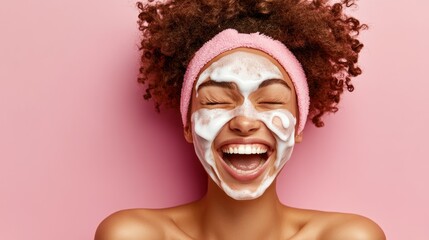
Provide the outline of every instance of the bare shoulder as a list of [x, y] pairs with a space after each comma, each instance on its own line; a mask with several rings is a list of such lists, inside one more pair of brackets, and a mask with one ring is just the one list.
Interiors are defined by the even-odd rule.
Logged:
[[385, 240], [386, 238], [384, 233], [380, 227], [376, 223], [370, 219], [359, 215], [351, 214], [334, 214], [339, 216], [333, 216], [330, 225], [326, 229], [323, 234], [321, 239], [329, 239], [333, 240], [337, 239], [364, 240]]
[[193, 239], [189, 234], [193, 235], [194, 225], [191, 220], [195, 218], [195, 209], [196, 203], [188, 203], [190, 204], [180, 205], [175, 207], [160, 209], [135, 209], [123, 210], [113, 213], [101, 222], [98, 227], [95, 234], [95, 240], [136, 240], [149, 239], [153, 240], [174, 239], [190, 240]]
[[385, 240], [386, 238], [381, 228], [373, 221], [368, 218], [359, 215], [342, 213], [318, 211], [305, 209], [289, 208], [288, 210], [296, 221], [297, 222], [298, 230], [292, 239], [295, 240], [314, 239], [323, 240]]
[[354, 214], [336, 213], [325, 213], [316, 215], [310, 224], [318, 225], [320, 228], [318, 239], [323, 240], [341, 240], [345, 239], [352, 240], [385, 240], [386, 238], [384, 233], [380, 227], [376, 223], [370, 219], [359, 215]]
[[129, 210], [123, 210], [112, 214], [102, 221], [98, 227], [95, 236], [94, 240], [132, 240], [151, 239], [155, 240], [162, 239], [190, 239], [184, 232], [180, 230], [165, 210], [137, 209], [131, 209]]
[[101, 222], [96, 231], [95, 240], [127, 240], [150, 239], [165, 239], [164, 233], [165, 228], [170, 224], [168, 218], [156, 211], [143, 209], [132, 209], [130, 210], [124, 210], [113, 213]]

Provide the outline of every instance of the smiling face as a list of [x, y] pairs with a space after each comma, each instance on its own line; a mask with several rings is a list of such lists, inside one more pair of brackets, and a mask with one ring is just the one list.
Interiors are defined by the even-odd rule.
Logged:
[[191, 130], [185, 131], [188, 140], [193, 142], [196, 153], [211, 178], [231, 197], [238, 200], [253, 199], [261, 196], [273, 181], [285, 163], [290, 157], [295, 141], [295, 129], [297, 110], [296, 97], [293, 85], [286, 71], [270, 56], [258, 50], [239, 48], [220, 55], [207, 64], [197, 79], [192, 98]]

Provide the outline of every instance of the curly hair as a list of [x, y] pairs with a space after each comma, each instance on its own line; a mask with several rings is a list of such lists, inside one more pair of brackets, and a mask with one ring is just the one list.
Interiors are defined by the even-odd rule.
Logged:
[[322, 127], [324, 124], [321, 118], [326, 112], [336, 112], [340, 97], [345, 88], [351, 92], [354, 88], [350, 79], [363, 73], [358, 66], [358, 55], [364, 45], [357, 39], [359, 32], [368, 26], [359, 22], [356, 18], [347, 16], [343, 10], [356, 4], [354, 0], [344, 0], [330, 5], [327, 0], [172, 0], [167, 2], [143, 3], [138, 1], [137, 6], [140, 10], [138, 23], [142, 36], [140, 50], [142, 51], [139, 82], [146, 86], [145, 99], [153, 99], [158, 110], [161, 106], [177, 108], [180, 104], [180, 95], [184, 74], [188, 64], [194, 54], [202, 45], [224, 29], [233, 28], [242, 33], [249, 33], [260, 32], [282, 42], [286, 45], [301, 63], [306, 74], [309, 86], [310, 102], [310, 118], [317, 127]]

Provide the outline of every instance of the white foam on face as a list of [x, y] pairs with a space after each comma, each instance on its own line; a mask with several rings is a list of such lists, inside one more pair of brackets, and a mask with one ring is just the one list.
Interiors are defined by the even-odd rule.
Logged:
[[[213, 63], [204, 71], [200, 75], [196, 84], [196, 98], [198, 95], [198, 89], [201, 83], [209, 79], [218, 82], [230, 82], [235, 83], [244, 99], [243, 104], [231, 110], [225, 109], [209, 109], [203, 108], [196, 111], [191, 115], [191, 120], [193, 131], [194, 147], [197, 155], [205, 169], [213, 180], [220, 187], [231, 197], [238, 200], [245, 200], [254, 199], [262, 195], [271, 184], [286, 162], [290, 158], [295, 142], [294, 136], [296, 120], [292, 113], [285, 109], [279, 109], [267, 111], [257, 111], [249, 99], [249, 95], [256, 90], [263, 81], [271, 79], [285, 79], [278, 67], [265, 57], [253, 53], [242, 51], [236, 51], [225, 56]], [[263, 122], [276, 138], [276, 154], [273, 167], [275, 168], [265, 171], [260, 184], [256, 189], [251, 189], [244, 187], [239, 189], [232, 187], [222, 178], [216, 165], [212, 146], [213, 142], [220, 131], [230, 120], [238, 116], [242, 116]]]

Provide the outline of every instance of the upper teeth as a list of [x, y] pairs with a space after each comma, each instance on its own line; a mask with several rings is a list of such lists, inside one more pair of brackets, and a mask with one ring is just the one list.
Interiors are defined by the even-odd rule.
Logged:
[[229, 146], [222, 148], [222, 150], [224, 153], [233, 154], [262, 154], [267, 152], [267, 148], [265, 146], [257, 145], [251, 144], [253, 145], [239, 145]]

